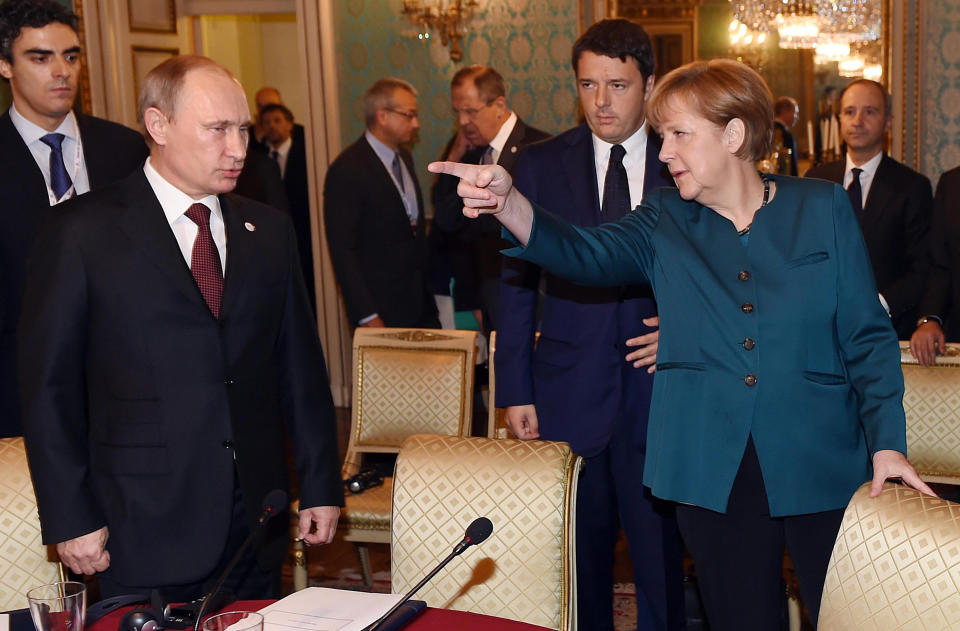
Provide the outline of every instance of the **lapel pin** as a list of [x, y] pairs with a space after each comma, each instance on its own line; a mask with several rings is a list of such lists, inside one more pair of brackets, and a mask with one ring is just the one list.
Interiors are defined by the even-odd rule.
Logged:
[[254, 224], [250, 222], [245, 222], [244, 225], [245, 229], [250, 232], [255, 232], [256, 228]]
[[517, 151], [517, 146], [511, 146], [511, 153], [516, 153]]

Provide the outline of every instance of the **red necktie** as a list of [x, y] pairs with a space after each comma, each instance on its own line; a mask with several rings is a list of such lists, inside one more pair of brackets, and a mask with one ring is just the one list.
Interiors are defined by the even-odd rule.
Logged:
[[191, 271], [200, 290], [210, 310], [215, 317], [219, 319], [223, 287], [223, 275], [220, 257], [211, 233], [209, 221], [210, 217], [210, 209], [202, 203], [195, 203], [185, 212], [186, 216], [198, 226], [198, 233], [193, 245], [191, 261]]

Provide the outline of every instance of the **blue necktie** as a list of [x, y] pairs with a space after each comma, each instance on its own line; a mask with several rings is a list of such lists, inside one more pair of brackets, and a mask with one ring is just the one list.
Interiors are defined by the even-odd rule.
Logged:
[[64, 162], [61, 145], [65, 135], [58, 133], [51, 133], [39, 138], [43, 143], [49, 146], [51, 150], [49, 166], [50, 170], [51, 188], [59, 201], [72, 185], [71, 179], [67, 172]]
[[399, 153], [395, 151], [392, 163], [392, 171], [395, 178], [402, 193], [405, 193], [405, 188]]

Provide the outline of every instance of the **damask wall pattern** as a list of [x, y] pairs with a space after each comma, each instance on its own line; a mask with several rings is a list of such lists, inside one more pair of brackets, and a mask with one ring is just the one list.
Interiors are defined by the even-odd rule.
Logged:
[[509, 104], [525, 122], [551, 133], [558, 133], [576, 124], [576, 95], [569, 55], [577, 35], [578, 0], [479, 0], [481, 6], [470, 32], [462, 42], [464, 56], [461, 62], [451, 62], [447, 48], [434, 39], [427, 43], [404, 35], [411, 30], [405, 17], [400, 14], [401, 0], [346, 0], [337, 3], [336, 15], [336, 47], [342, 61], [338, 64], [342, 136], [344, 145], [352, 144], [363, 132], [362, 95], [373, 82], [384, 76], [395, 76], [411, 82], [419, 92], [420, 124], [419, 139], [414, 148], [415, 163], [427, 206], [434, 176], [426, 171], [426, 164], [440, 156], [455, 128], [450, 106], [449, 81], [460, 67], [475, 63], [491, 65], [506, 78]]
[[960, 165], [960, 0], [938, 0], [924, 4], [924, 23], [926, 30], [925, 48], [921, 53], [924, 58], [922, 66], [924, 70], [922, 109], [921, 171], [930, 177], [935, 186], [942, 172]]

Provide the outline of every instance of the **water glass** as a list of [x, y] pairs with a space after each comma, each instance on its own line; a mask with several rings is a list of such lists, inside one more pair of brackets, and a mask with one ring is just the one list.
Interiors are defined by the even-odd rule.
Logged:
[[263, 631], [263, 626], [264, 618], [262, 614], [256, 612], [242, 611], [234, 611], [230, 612], [226, 612], [211, 616], [204, 620], [200, 628], [204, 631]]
[[85, 584], [78, 582], [59, 582], [37, 587], [30, 590], [26, 594], [31, 615], [36, 631], [83, 631], [85, 621], [86, 605], [86, 597]]

